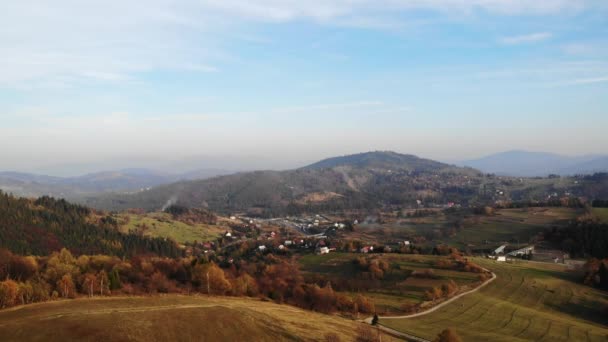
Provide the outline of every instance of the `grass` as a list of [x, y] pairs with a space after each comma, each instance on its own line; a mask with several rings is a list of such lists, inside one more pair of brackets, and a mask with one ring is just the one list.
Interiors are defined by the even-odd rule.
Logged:
[[[439, 287], [452, 279], [460, 286], [466, 286], [478, 281], [478, 274], [433, 268], [434, 262], [442, 257], [434, 256], [387, 254], [383, 255], [372, 254], [367, 256], [371, 258], [382, 258], [390, 264], [390, 270], [386, 272], [382, 280], [374, 281], [361, 281], [361, 275], [352, 261], [356, 258], [365, 256], [361, 254], [349, 253], [331, 253], [327, 255], [305, 255], [299, 259], [304, 275], [311, 280], [317, 279], [321, 276], [333, 283], [335, 290], [340, 290], [340, 284], [347, 282], [354, 284], [360, 282], [371, 284], [369, 289], [358, 292], [345, 291], [341, 293], [354, 297], [360, 293], [373, 300], [379, 313], [401, 313], [403, 304], [415, 304], [424, 301], [424, 292], [434, 287]], [[419, 278], [409, 275], [413, 271], [424, 271], [432, 268], [436, 279]]]
[[564, 270], [558, 265], [547, 265], [523, 262], [512, 264], [498, 263], [480, 259], [475, 261], [485, 267], [492, 269], [498, 277], [495, 281], [479, 291], [461, 298], [430, 314], [412, 319], [381, 320], [381, 324], [396, 330], [431, 339], [444, 329], [451, 326], [466, 341], [608, 341], [608, 317], [604, 311], [608, 304], [608, 294], [591, 288], [578, 283], [578, 276]]
[[225, 232], [227, 228], [222, 226], [201, 224], [193, 224], [193, 225], [172, 219], [171, 215], [166, 213], [155, 212], [144, 214], [118, 214], [116, 217], [123, 232], [139, 232], [146, 236], [170, 238], [180, 243], [199, 241], [206, 241], [215, 239]]
[[596, 216], [603, 222], [608, 223], [608, 208], [592, 208], [592, 213]]
[[[425, 236], [429, 242], [429, 246], [438, 243], [445, 243], [458, 248], [462, 248], [466, 245], [471, 245], [476, 248], [491, 248], [507, 242], [513, 245], [518, 243], [522, 245], [527, 244], [531, 238], [550, 226], [564, 224], [582, 214], [582, 210], [569, 208], [550, 208], [498, 209], [493, 216], [479, 215], [472, 215], [464, 220], [464, 229], [449, 237], [435, 233], [447, 228], [453, 228], [455, 222], [462, 217], [448, 215], [441, 213], [433, 216], [418, 218], [402, 218], [386, 224], [362, 224], [358, 226], [356, 232], [347, 234], [349, 237], [371, 242], [378, 242], [408, 239], [414, 236]], [[607, 210], [604, 215], [608, 216]]]
[[145, 297], [82, 299], [34, 304], [0, 311], [0, 340], [5, 341], [203, 341], [313, 341], [324, 340], [325, 333], [336, 332], [344, 342], [354, 340], [357, 325], [362, 324], [335, 316], [329, 316], [303, 310], [289, 306], [245, 298], [208, 297], [171, 295], [159, 297]]

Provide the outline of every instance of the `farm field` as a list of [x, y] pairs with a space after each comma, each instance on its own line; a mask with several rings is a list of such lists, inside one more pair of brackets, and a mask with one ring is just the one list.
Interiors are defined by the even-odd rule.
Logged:
[[[422, 236], [433, 245], [437, 243], [444, 243], [461, 249], [467, 246], [475, 248], [491, 248], [507, 242], [513, 245], [525, 245], [540, 232], [552, 225], [565, 225], [570, 220], [580, 215], [584, 212], [578, 209], [545, 207], [543, 208], [504, 209], [496, 210], [493, 215], [469, 215], [463, 219], [458, 216], [452, 216], [439, 212], [434, 216], [398, 219], [394, 222], [382, 224], [363, 224], [358, 226], [358, 231], [349, 235], [349, 237], [374, 242], [409, 239], [414, 236]], [[462, 221], [464, 228], [447, 237], [443, 232], [454, 227], [456, 221]]]
[[453, 236], [442, 240], [447, 244], [458, 247], [463, 247], [465, 244], [479, 247], [485, 244], [496, 245], [504, 242], [526, 244], [530, 239], [548, 227], [552, 225], [566, 224], [568, 220], [575, 219], [583, 211], [569, 208], [527, 208], [525, 209], [505, 209], [497, 210], [495, 215], [489, 216], [478, 215], [464, 221], [465, 228]]
[[146, 236], [170, 238], [180, 243], [211, 240], [215, 239], [225, 232], [226, 228], [221, 226], [196, 223], [197, 224], [190, 224], [175, 220], [167, 213], [155, 212], [144, 214], [119, 214], [114, 217], [119, 221], [120, 230], [126, 233], [131, 232], [141, 233]]
[[494, 271], [498, 278], [492, 283], [476, 292], [463, 297], [428, 315], [409, 319], [381, 319], [380, 324], [396, 330], [431, 339], [448, 326], [454, 329], [466, 341], [608, 341], [608, 317], [604, 311], [608, 304], [608, 294], [577, 283], [578, 277], [565, 271], [558, 265], [519, 262], [514, 264], [498, 263], [487, 260], [475, 259], [475, 262]]
[[598, 217], [602, 222], [608, 223], [608, 208], [592, 208], [592, 213]]
[[145, 297], [81, 299], [33, 304], [0, 311], [0, 336], [1, 341], [208, 341], [315, 341], [324, 339], [325, 333], [334, 332], [344, 341], [354, 341], [357, 326], [362, 324], [335, 316], [330, 316], [302, 310], [294, 307], [245, 298], [228, 298], [168, 295], [160, 297]]
[[[475, 273], [433, 268], [436, 261], [447, 257], [414, 255], [384, 254], [383, 255], [373, 254], [368, 255], [351, 253], [331, 253], [324, 255], [307, 255], [300, 258], [303, 273], [308, 280], [323, 284], [329, 280], [335, 290], [353, 297], [362, 294], [371, 299], [374, 303], [379, 314], [395, 314], [403, 312], [401, 307], [405, 304], [416, 304], [425, 301], [424, 292], [434, 287], [440, 287], [451, 279], [460, 286], [474, 286], [479, 280], [479, 274]], [[370, 279], [368, 274], [363, 274], [352, 261], [358, 257], [385, 260], [390, 266], [389, 270], [385, 272], [382, 279]], [[411, 274], [415, 272], [425, 272], [429, 270], [433, 273], [433, 278], [417, 277]]]

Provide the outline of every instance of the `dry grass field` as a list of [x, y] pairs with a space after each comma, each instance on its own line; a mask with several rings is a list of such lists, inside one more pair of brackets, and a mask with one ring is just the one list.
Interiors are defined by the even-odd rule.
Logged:
[[[342, 341], [354, 341], [357, 327], [362, 324], [335, 316], [324, 315], [299, 309], [288, 305], [280, 305], [255, 299], [241, 298], [185, 296], [170, 295], [159, 297], [134, 297], [87, 299], [80, 299], [34, 304], [0, 311], [0, 340], [5, 341], [190, 341], [321, 341], [327, 333], [333, 332], [340, 336]], [[390, 341], [390, 337], [382, 340]]]

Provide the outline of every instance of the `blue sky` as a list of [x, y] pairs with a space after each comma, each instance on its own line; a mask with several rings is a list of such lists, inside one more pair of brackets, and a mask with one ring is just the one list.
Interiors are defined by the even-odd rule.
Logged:
[[[371, 150], [391, 150], [444, 160], [460, 160], [511, 149], [543, 150], [565, 154], [605, 153], [608, 149], [608, 7], [605, 1], [563, 0], [337, 0], [331, 1], [227, 0], [187, 1], [151, 0], [146, 2], [57, 0], [53, 1], [6, 1], [0, 4], [0, 158], [0, 169], [70, 172], [84, 171], [84, 163], [93, 168], [147, 166], [175, 160], [227, 157], [244, 160], [243, 167], [285, 168], [329, 156]], [[259, 159], [263, 165], [251, 165], [252, 156]]]

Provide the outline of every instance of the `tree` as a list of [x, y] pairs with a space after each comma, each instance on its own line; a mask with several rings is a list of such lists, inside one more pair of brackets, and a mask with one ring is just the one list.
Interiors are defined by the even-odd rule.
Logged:
[[9, 307], [15, 305], [17, 300], [19, 288], [18, 283], [12, 280], [8, 280], [0, 282], [0, 308], [4, 308]]
[[199, 265], [195, 266], [193, 273], [193, 279], [198, 283], [200, 288], [207, 294], [224, 295], [231, 289], [231, 284], [226, 278], [222, 269], [212, 262], [207, 264]]
[[109, 294], [109, 285], [108, 276], [105, 270], [101, 270], [96, 277], [99, 282], [99, 287], [101, 297], [102, 295], [103, 297], [104, 293]]
[[454, 330], [450, 328], [448, 328], [444, 330], [435, 338], [434, 342], [462, 342], [462, 340]]
[[74, 285], [71, 274], [66, 274], [61, 277], [61, 278], [57, 283], [57, 287], [62, 297], [66, 298], [73, 297], [74, 295]]
[[86, 293], [90, 296], [88, 297], [93, 297], [95, 288], [97, 285], [98, 281], [96, 275], [92, 273], [86, 273], [84, 277], [82, 283], [82, 290], [87, 292]]
[[372, 325], [377, 325], [379, 320], [379, 318], [377, 314], [378, 313], [375, 313], [371, 322]]

